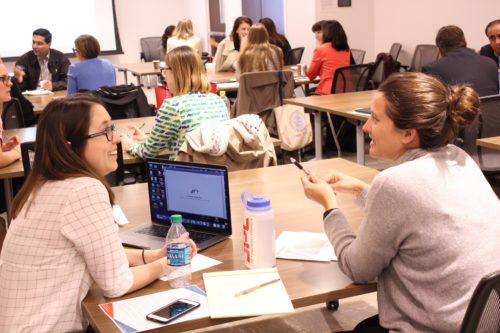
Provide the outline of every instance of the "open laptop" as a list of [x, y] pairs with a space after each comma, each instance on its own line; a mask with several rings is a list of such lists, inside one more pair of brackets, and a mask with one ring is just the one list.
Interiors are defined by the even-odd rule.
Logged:
[[170, 217], [174, 214], [181, 214], [183, 218], [183, 225], [187, 230], [200, 251], [227, 238], [232, 234], [230, 206], [228, 183], [228, 172], [225, 166], [180, 162], [163, 159], [147, 159], [147, 166], [149, 203], [152, 222], [122, 231], [120, 235], [123, 244], [135, 247], [151, 249], [164, 246], [166, 235], [170, 226]]

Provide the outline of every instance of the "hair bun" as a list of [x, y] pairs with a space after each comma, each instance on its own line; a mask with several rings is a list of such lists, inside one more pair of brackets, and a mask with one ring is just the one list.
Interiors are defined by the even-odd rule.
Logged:
[[467, 85], [454, 85], [449, 88], [448, 101], [447, 116], [451, 118], [452, 121], [461, 127], [465, 127], [473, 122], [479, 114], [480, 110], [479, 106], [480, 106], [479, 96], [474, 89]]

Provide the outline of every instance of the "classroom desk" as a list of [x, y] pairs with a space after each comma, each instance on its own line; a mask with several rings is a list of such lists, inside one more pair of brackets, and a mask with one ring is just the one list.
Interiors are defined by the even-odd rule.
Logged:
[[322, 147], [321, 112], [325, 112], [356, 121], [356, 139], [357, 163], [364, 165], [364, 135], [362, 127], [368, 118], [368, 114], [355, 113], [353, 109], [370, 107], [375, 90], [366, 91], [328, 95], [310, 96], [283, 100], [286, 103], [301, 106], [305, 108], [315, 110], [320, 112], [316, 113], [314, 118], [315, 140], [315, 156], [318, 160], [322, 158]]
[[155, 69], [152, 62], [140, 62], [138, 63], [118, 64], [114, 66], [119, 72], [123, 72], [125, 84], [128, 84], [128, 71], [137, 78], [137, 85], [140, 86], [142, 85], [142, 76], [153, 75], [161, 75], [161, 69]]
[[60, 91], [56, 91], [51, 94], [43, 95], [25, 95], [25, 96], [33, 105], [35, 114], [40, 113], [45, 107], [51, 101], [55, 98], [59, 98], [67, 96], [67, 90], [58, 90]]
[[[12, 178], [23, 177], [24, 175], [24, 169], [21, 160], [18, 160], [13, 163], [0, 169], [0, 178], [3, 182], [7, 211], [9, 210], [13, 196], [12, 183]], [[117, 127], [119, 133], [131, 131], [126, 127], [130, 124], [141, 126], [144, 122], [146, 125], [142, 128], [146, 133], [150, 132], [154, 124], [155, 116], [150, 117], [134, 118], [115, 120], [113, 122]], [[4, 130], [4, 136], [9, 137], [14, 135], [18, 135], [22, 142], [35, 141], [36, 135], [36, 127], [27, 127], [29, 128], [12, 129]], [[126, 152], [123, 153], [124, 160], [124, 164], [131, 164], [140, 163], [144, 160], [135, 157]]]
[[[202, 273], [208, 271], [219, 271], [245, 269], [244, 261], [242, 224], [244, 208], [240, 198], [242, 191], [251, 191], [255, 194], [264, 194], [269, 196], [275, 213], [275, 224], [277, 236], [283, 231], [304, 231], [323, 232], [322, 207], [304, 196], [300, 180], [301, 172], [292, 164], [233, 172], [229, 172], [229, 183], [233, 234], [230, 239], [209, 248], [201, 253], [224, 263], [201, 272], [193, 272], [191, 282], [203, 288]], [[306, 261], [277, 259], [277, 265], [280, 275], [295, 308], [302, 307], [376, 291], [376, 284], [355, 284], [340, 271], [336, 262], [326, 263]], [[136, 184], [114, 188], [117, 203], [122, 207], [130, 222], [128, 228], [151, 220], [147, 200], [147, 184]], [[368, 182], [376, 175], [377, 171], [343, 159], [318, 160], [304, 163], [305, 167], [319, 174], [324, 174], [333, 168]], [[98, 304], [113, 300], [104, 298], [102, 293], [94, 286], [82, 303], [84, 313], [96, 332], [119, 332], [109, 318], [98, 308]], [[339, 205], [354, 228], [358, 228], [362, 218], [362, 211], [355, 206], [353, 195], [337, 194]], [[176, 324], [149, 332], [176, 332], [214, 325], [238, 319], [213, 320], [208, 317], [199, 320]], [[116, 300], [144, 295], [169, 289], [168, 282], [156, 281], [145, 288]]]
[[476, 142], [477, 145], [480, 146], [492, 149], [499, 150], [500, 150], [500, 136], [496, 136], [498, 137], [493, 137], [477, 139]]

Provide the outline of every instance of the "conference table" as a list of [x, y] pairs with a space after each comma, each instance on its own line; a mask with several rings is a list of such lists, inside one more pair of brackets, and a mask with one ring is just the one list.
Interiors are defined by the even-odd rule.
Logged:
[[477, 145], [487, 148], [498, 150], [500, 150], [500, 136], [496, 136], [498, 137], [493, 137], [477, 139], [476, 142]]
[[45, 107], [51, 101], [56, 98], [61, 98], [67, 96], [67, 90], [58, 90], [60, 91], [50, 92], [46, 94], [39, 94], [33, 95], [29, 94], [25, 94], [25, 97], [33, 104], [34, 110], [36, 114], [41, 112]]
[[[243, 217], [244, 207], [240, 197], [242, 191], [250, 191], [257, 195], [269, 195], [275, 215], [275, 227], [277, 236], [283, 231], [299, 231], [324, 232], [322, 218], [323, 210], [321, 206], [305, 197], [300, 180], [301, 171], [291, 164], [279, 166], [231, 172], [229, 174], [229, 188], [233, 234], [230, 238], [203, 251], [204, 255], [222, 261], [222, 264], [192, 274], [192, 283], [204, 289], [202, 273], [209, 271], [221, 271], [245, 269], [243, 247]], [[355, 284], [340, 271], [337, 262], [320, 262], [278, 259], [276, 266], [294, 307], [297, 308], [372, 292], [376, 290], [376, 284]], [[145, 295], [170, 289], [167, 282], [157, 280], [145, 288], [125, 296], [114, 299], [105, 298], [97, 287], [93, 286], [82, 303], [84, 314], [96, 332], [120, 332], [110, 319], [99, 309], [98, 304]], [[150, 221], [147, 190], [147, 184], [143, 183], [113, 188], [117, 202], [121, 207], [130, 222], [126, 228]], [[332, 169], [338, 170], [368, 182], [377, 174], [376, 170], [345, 160], [337, 158], [303, 163], [304, 167], [321, 175]], [[198, 328], [206, 327], [242, 318], [220, 319], [211, 319], [207, 317], [187, 322], [175, 324], [147, 332], [178, 332]], [[354, 196], [339, 193], [337, 196], [340, 207], [355, 230], [359, 227], [362, 217], [362, 212], [355, 204]]]
[[285, 99], [283, 103], [301, 106], [308, 109], [320, 111], [314, 114], [315, 144], [315, 158], [318, 160], [322, 159], [322, 130], [321, 111], [346, 118], [355, 122], [356, 126], [356, 145], [357, 163], [364, 165], [365, 158], [364, 151], [364, 134], [362, 129], [363, 125], [367, 120], [369, 116], [368, 114], [355, 111], [355, 109], [362, 108], [369, 108], [376, 90], [365, 91], [326, 95], [316, 95], [289, 99]]
[[[114, 66], [118, 71], [124, 73], [124, 80], [127, 85], [128, 83], [128, 73], [130, 73], [136, 77], [138, 86], [142, 84], [142, 77], [150, 75], [161, 75], [161, 69], [155, 69], [152, 62], [142, 62], [140, 63], [134, 63], [118, 64]], [[237, 91], [239, 86], [235, 72], [217, 72], [212, 74], [208, 74], [208, 78], [210, 82], [215, 82], [217, 86], [217, 91]], [[298, 75], [296, 66], [285, 66], [284, 70], [292, 70], [294, 74], [295, 85], [306, 85], [310, 83], [310, 81], [306, 76]]]

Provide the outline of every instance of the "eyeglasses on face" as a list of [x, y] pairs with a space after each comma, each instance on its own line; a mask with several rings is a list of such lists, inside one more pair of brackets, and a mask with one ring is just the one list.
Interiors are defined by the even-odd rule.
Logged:
[[171, 70], [171, 68], [167, 66], [163, 68], [162, 67], [161, 72], [162, 76], [166, 76], [167, 71]]
[[11, 76], [7, 75], [1, 75], [0, 78], [0, 82], [1, 82], [5, 85], [7, 85], [8, 81], [9, 82], [11, 78]]
[[90, 138], [94, 138], [99, 136], [104, 135], [106, 136], [107, 140], [111, 142], [113, 140], [113, 136], [116, 131], [116, 129], [115, 124], [111, 124], [111, 126], [110, 126], [103, 130], [103, 131], [87, 135], [85, 138], [90, 139]]
[[72, 50], [75, 54], [77, 51], [77, 49], [73, 47]]

